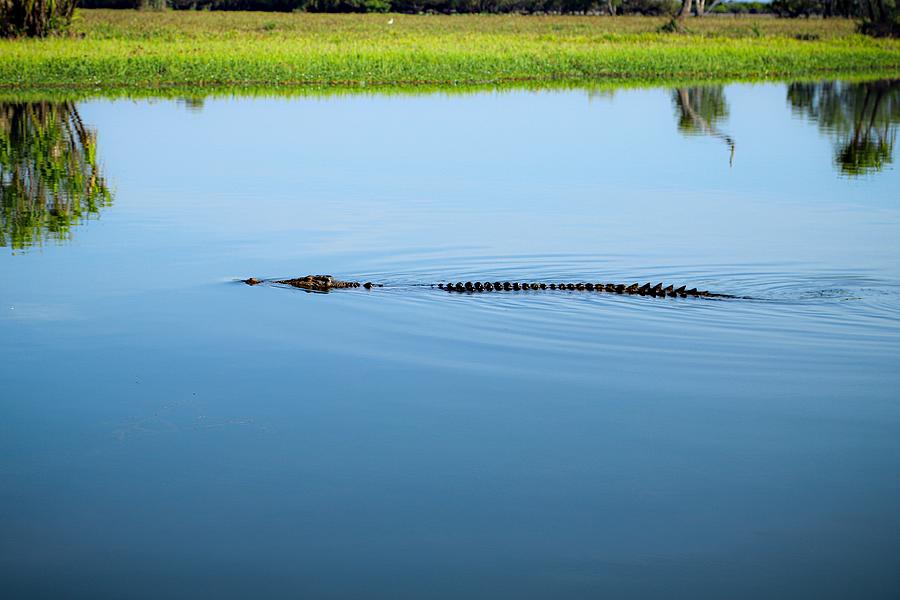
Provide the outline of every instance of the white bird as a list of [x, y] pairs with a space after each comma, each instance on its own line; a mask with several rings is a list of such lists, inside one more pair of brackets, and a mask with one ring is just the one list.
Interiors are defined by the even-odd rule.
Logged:
[[393, 25], [394, 21], [394, 19], [392, 18], [386, 23], [389, 25]]

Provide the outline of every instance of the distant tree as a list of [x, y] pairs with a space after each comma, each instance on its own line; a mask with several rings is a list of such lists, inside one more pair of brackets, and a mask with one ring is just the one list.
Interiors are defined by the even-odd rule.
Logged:
[[813, 121], [834, 140], [835, 148], [834, 160], [841, 172], [850, 176], [856, 176], [880, 170], [892, 162], [898, 124], [900, 124], [900, 81], [882, 80], [873, 82], [853, 83], [836, 82], [791, 84], [788, 88], [788, 101], [795, 112]]
[[74, 105], [70, 103], [0, 103], [0, 245], [20, 249], [39, 243], [46, 239], [64, 240], [70, 236], [72, 227], [90, 216], [99, 214], [100, 208], [111, 204], [112, 198], [97, 161], [97, 135], [84, 126]]
[[821, 0], [773, 0], [771, 6], [774, 13], [780, 16], [792, 18], [801, 17], [807, 17], [822, 14], [824, 9], [824, 2]]
[[0, 37], [42, 37], [65, 30], [70, 24], [78, 0], [0, 0]]
[[771, 4], [771, 10], [776, 14], [783, 17], [809, 17], [813, 16], [836, 17], [856, 17], [860, 19], [860, 31], [867, 34], [877, 36], [900, 36], [900, 7], [897, 0], [774, 0]]
[[729, 3], [735, 7], [731, 10], [727, 9], [718, 10], [724, 0], [713, 0], [708, 6], [705, 0], [697, 0], [694, 2], [691, 0], [682, 0], [679, 8], [676, 13], [676, 18], [680, 20], [693, 14], [700, 17], [715, 13], [732, 12], [749, 12], [749, 8], [745, 5], [750, 3], [739, 2]]
[[705, 14], [742, 14], [762, 12], [766, 12], [768, 4], [757, 2], [732, 2], [715, 0], [710, 5], [706, 7]]
[[678, 5], [677, 0], [623, 0], [619, 8], [620, 14], [638, 14], [646, 16], [661, 16], [672, 15], [676, 10]]
[[391, 3], [387, 0], [301, 0], [298, 4], [297, 8], [311, 12], [336, 12], [340, 13], [359, 12], [388, 12], [391, 8]]
[[136, 0], [135, 8], [139, 10], [143, 10], [158, 11], [164, 10], [167, 6], [166, 0]]
[[900, 37], [900, 7], [898, 7], [897, 0], [859, 0], [860, 12], [863, 19], [860, 29], [863, 33], [879, 37]]

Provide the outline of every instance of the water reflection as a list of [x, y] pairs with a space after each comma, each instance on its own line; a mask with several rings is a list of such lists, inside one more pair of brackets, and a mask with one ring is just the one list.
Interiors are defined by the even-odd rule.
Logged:
[[0, 103], [0, 246], [9, 246], [16, 250], [24, 249], [47, 240], [61, 241], [70, 239], [72, 228], [87, 218], [98, 215], [101, 207], [112, 204], [112, 196], [97, 161], [97, 133], [86, 128], [72, 102]]
[[798, 83], [788, 85], [788, 99], [794, 111], [817, 123], [819, 127], [833, 138], [835, 145], [835, 163], [844, 175], [857, 176], [879, 171], [892, 162], [897, 125], [900, 120], [900, 80], [880, 80], [871, 82], [853, 83], [840, 82]]
[[725, 97], [724, 86], [713, 86], [688, 87], [676, 88], [673, 92], [673, 101], [677, 111], [679, 131], [687, 135], [708, 135], [722, 140], [729, 149], [729, 165], [733, 164], [735, 149], [735, 143], [732, 137], [718, 129], [717, 122], [728, 117], [728, 108]]
[[[100, 209], [113, 201], [97, 160], [97, 134], [84, 125], [73, 102], [56, 101], [36, 102], [0, 101], [0, 246], [21, 250], [48, 240], [63, 241], [71, 239], [73, 227], [87, 219], [99, 215]], [[892, 163], [897, 124], [900, 120], [900, 80], [881, 80], [861, 83], [833, 82], [788, 84], [786, 88], [789, 104], [795, 113], [816, 124], [834, 140], [834, 160], [840, 174], [858, 176], [880, 171]], [[679, 132], [691, 136], [709, 136], [719, 140], [727, 147], [730, 165], [734, 160], [736, 141], [721, 128], [730, 115], [725, 86], [720, 85], [683, 85], [669, 91]], [[203, 109], [205, 97], [182, 94], [177, 101], [189, 110], [198, 112]], [[612, 96], [619, 87], [588, 89], [588, 97]], [[305, 91], [302, 94], [331, 94], [339, 92]]]
[[178, 104], [182, 106], [192, 113], [201, 113], [205, 104], [205, 98], [201, 96], [184, 96], [177, 99]]

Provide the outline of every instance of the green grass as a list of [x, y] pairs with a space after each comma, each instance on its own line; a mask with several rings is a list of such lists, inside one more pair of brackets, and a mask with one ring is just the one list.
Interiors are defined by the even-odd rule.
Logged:
[[81, 11], [71, 36], [42, 40], [0, 41], [0, 85], [21, 90], [57, 87], [142, 88], [177, 85], [185, 86], [333, 84], [404, 85], [467, 84], [607, 78], [666, 80], [693, 78], [774, 78], [856, 73], [900, 74], [900, 41], [870, 39], [854, 33], [855, 24], [846, 20], [787, 20], [768, 18], [712, 18], [688, 20], [689, 35], [656, 34], [664, 19], [631, 17], [422, 16], [104, 11]]

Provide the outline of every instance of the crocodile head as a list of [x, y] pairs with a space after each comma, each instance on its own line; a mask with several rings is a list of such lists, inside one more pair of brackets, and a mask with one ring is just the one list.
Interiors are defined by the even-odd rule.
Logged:
[[368, 290], [374, 287], [384, 287], [380, 284], [374, 284], [370, 282], [363, 283], [352, 281], [346, 281], [338, 280], [329, 275], [306, 275], [308, 276], [282, 280], [265, 280], [253, 278], [242, 280], [243, 283], [253, 286], [268, 282], [291, 286], [309, 291], [320, 292], [327, 292], [333, 289], [358, 288], [362, 287]]

